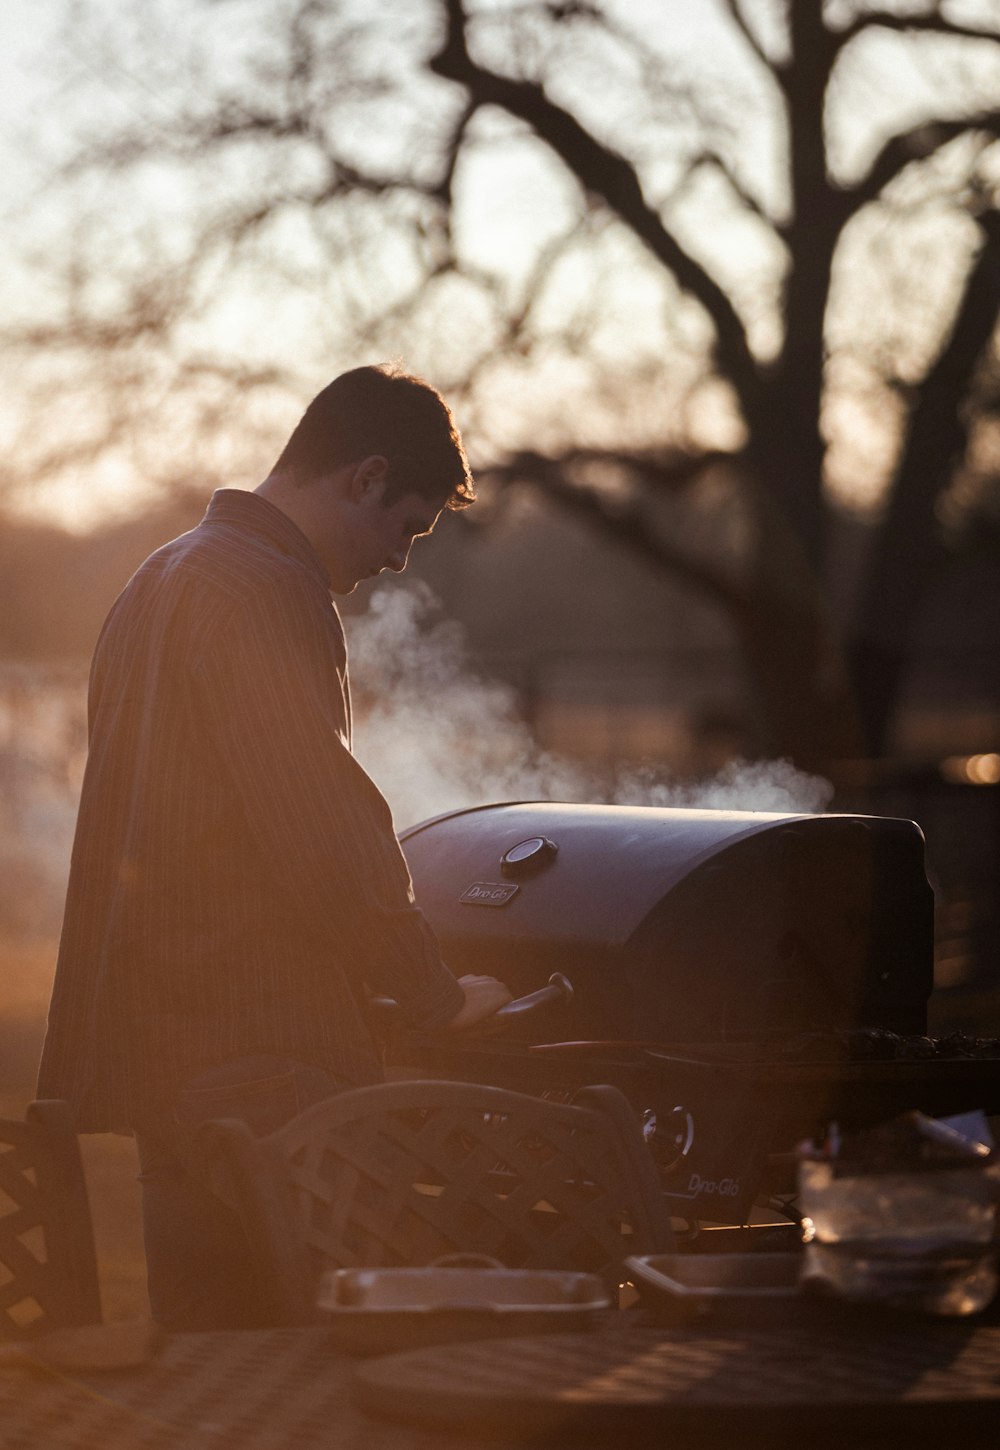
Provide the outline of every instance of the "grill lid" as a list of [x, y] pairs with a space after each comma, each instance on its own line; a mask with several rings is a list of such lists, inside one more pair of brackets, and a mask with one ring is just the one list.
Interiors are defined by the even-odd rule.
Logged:
[[923, 1032], [931, 983], [932, 899], [923, 868], [923, 837], [914, 822], [881, 818], [579, 805], [537, 802], [484, 806], [447, 814], [405, 831], [402, 839], [417, 897], [454, 971], [494, 973], [517, 994], [540, 988], [554, 970], [566, 973], [576, 989], [565, 1036], [689, 1042], [860, 1025]]
[[[744, 839], [774, 827], [817, 818], [763, 813], [541, 803], [508, 803], [455, 811], [418, 824], [400, 837], [414, 880], [416, 899], [439, 933], [544, 940], [555, 943], [624, 945], [647, 915], [676, 884], [702, 863]], [[463, 909], [472, 906], [509, 906], [503, 917], [466, 921]]]

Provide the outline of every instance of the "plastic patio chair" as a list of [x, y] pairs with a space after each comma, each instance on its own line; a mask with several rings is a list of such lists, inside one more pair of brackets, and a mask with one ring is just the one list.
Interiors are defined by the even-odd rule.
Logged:
[[213, 1185], [241, 1215], [274, 1324], [303, 1323], [315, 1318], [314, 1300], [321, 1271], [334, 1268], [426, 1265], [446, 1255], [470, 1251], [491, 1256], [507, 1267], [595, 1271], [614, 1283], [626, 1255], [669, 1250], [674, 1243], [655, 1170], [633, 1110], [618, 1088], [586, 1087], [569, 1106], [495, 1087], [445, 1081], [405, 1081], [358, 1089], [315, 1104], [269, 1137], [255, 1139], [242, 1122], [211, 1122], [200, 1130], [199, 1150], [213, 1165]]
[[24, 1121], [0, 1120], [0, 1338], [20, 1338], [57, 1327], [101, 1322], [101, 1304], [90, 1210], [80, 1153], [70, 1109], [65, 1102], [52, 1100], [30, 1104]]

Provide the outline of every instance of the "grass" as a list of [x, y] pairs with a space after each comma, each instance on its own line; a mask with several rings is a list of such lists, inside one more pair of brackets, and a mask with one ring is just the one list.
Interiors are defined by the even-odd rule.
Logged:
[[[91, 1205], [105, 1320], [118, 1320], [148, 1317], [135, 1150], [132, 1139], [116, 1135], [84, 1135], [80, 1140]], [[4, 984], [0, 1005], [0, 1116], [20, 1118], [35, 1095], [35, 1075], [43, 1037], [55, 949], [50, 943], [32, 946], [0, 945], [0, 981]]]

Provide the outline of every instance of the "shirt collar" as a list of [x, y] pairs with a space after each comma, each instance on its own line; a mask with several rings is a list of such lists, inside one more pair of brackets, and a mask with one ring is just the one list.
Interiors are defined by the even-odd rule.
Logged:
[[331, 582], [328, 570], [309, 540], [287, 514], [261, 495], [241, 489], [224, 488], [214, 491], [204, 517], [204, 522], [234, 523], [266, 540], [282, 552], [300, 561], [321, 580], [325, 589], [330, 590]]

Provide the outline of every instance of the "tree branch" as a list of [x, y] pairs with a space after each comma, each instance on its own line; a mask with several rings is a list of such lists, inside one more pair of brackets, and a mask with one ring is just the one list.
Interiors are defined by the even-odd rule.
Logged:
[[928, 33], [980, 40], [1000, 42], [1000, 30], [966, 25], [948, 20], [939, 14], [928, 14], [920, 16], [908, 16], [885, 12], [869, 12], [854, 20], [851, 24], [835, 34], [836, 47], [840, 50], [859, 35], [873, 27], [901, 33]]
[[472, 119], [479, 107], [471, 100], [463, 109], [454, 128], [449, 142], [441, 175], [430, 191], [447, 209], [451, 205], [454, 175], [461, 146]]
[[736, 198], [749, 212], [773, 228], [775, 222], [764, 210], [756, 198], [751, 195], [737, 178], [728, 164], [717, 151], [706, 149], [693, 157], [687, 169], [685, 180], [701, 167], [709, 167], [718, 170]]
[[[718, 606], [733, 613], [745, 609], [745, 593], [718, 569], [688, 553], [677, 549], [652, 526], [644, 510], [633, 506], [624, 508], [594, 488], [570, 482], [566, 476], [567, 465], [581, 460], [585, 455], [574, 454], [558, 459], [524, 450], [505, 463], [477, 470], [477, 476], [507, 483], [526, 482], [538, 486], [544, 495], [599, 529], [604, 538], [612, 537], [661, 571], [666, 570], [696, 589]], [[677, 468], [675, 482], [689, 484], [721, 455], [715, 454], [692, 459], [684, 459]], [[629, 467], [636, 467], [635, 458], [628, 458]], [[663, 475], [674, 470], [658, 470]], [[597, 455], [586, 455], [588, 461]]]
[[859, 184], [849, 190], [853, 210], [879, 196], [884, 189], [908, 164], [931, 156], [960, 135], [977, 131], [984, 131], [995, 136], [1000, 136], [1000, 108], [960, 118], [937, 120], [891, 137], [880, 150], [866, 176]]
[[635, 170], [623, 156], [598, 142], [572, 115], [548, 99], [541, 85], [510, 79], [481, 67], [469, 55], [465, 31], [466, 17], [461, 0], [444, 0], [449, 29], [443, 46], [430, 62], [432, 72], [465, 86], [476, 105], [494, 105], [523, 120], [558, 155], [587, 191], [603, 200], [675, 277], [680, 286], [702, 304], [716, 329], [718, 362], [734, 385], [749, 415], [759, 409], [760, 380], [744, 327], [728, 295], [680, 245], [645, 199]]
[[769, 69], [773, 69], [772, 63], [760, 45], [756, 37], [748, 25], [741, 11], [737, 0], [724, 0], [724, 6], [735, 26], [743, 37], [756, 57]]

